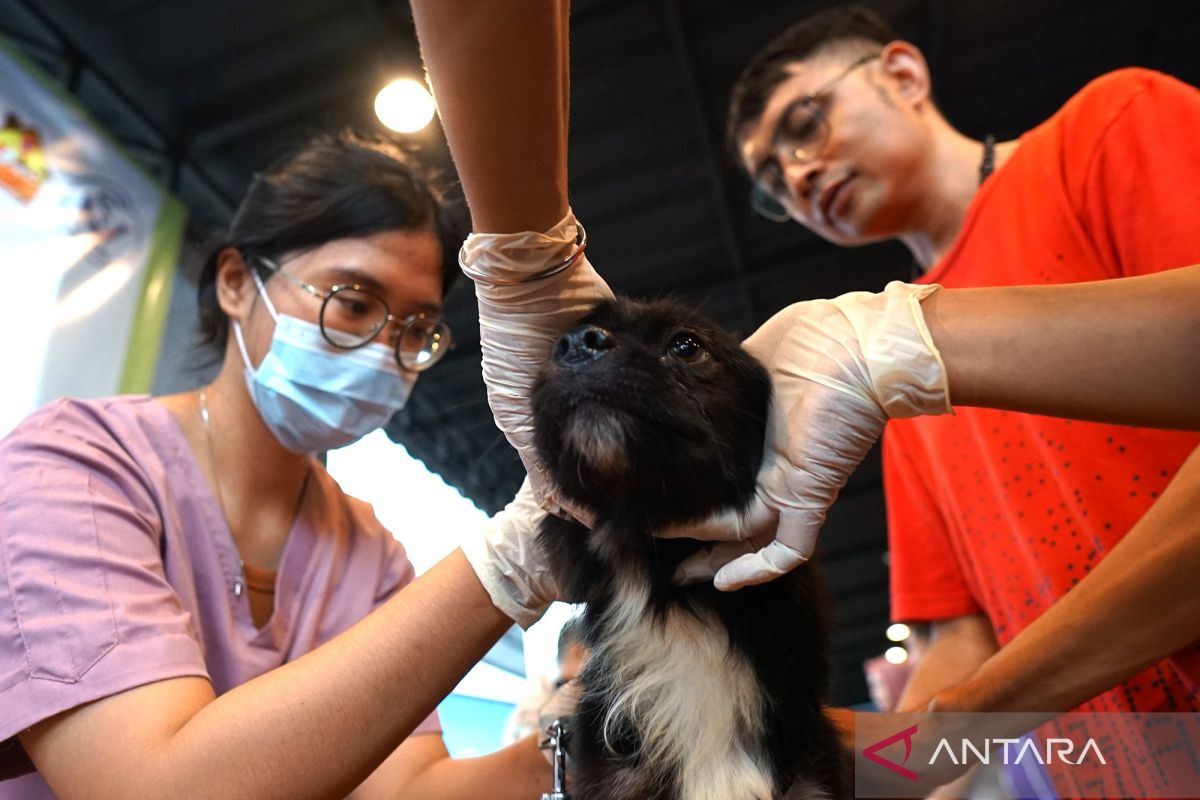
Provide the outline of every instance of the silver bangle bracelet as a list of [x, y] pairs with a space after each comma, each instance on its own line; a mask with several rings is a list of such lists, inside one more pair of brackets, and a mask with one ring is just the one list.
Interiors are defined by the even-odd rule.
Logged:
[[458, 258], [460, 269], [473, 280], [497, 286], [517, 285], [542, 280], [558, 274], [574, 265], [584, 254], [588, 246], [587, 233], [582, 224], [577, 222], [578, 232], [576, 238], [576, 246], [574, 251], [564, 259], [536, 272], [516, 278], [507, 279], [477, 276], [466, 264], [465, 255], [465, 244], [460, 250]]

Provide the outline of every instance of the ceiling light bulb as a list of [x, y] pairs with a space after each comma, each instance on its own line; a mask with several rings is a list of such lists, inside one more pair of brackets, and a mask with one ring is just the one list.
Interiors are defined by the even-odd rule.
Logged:
[[403, 133], [411, 133], [421, 130], [430, 122], [434, 113], [434, 104], [431, 96], [422, 83], [413, 79], [404, 78], [392, 81], [377, 94], [375, 101], [375, 111], [381, 122], [392, 130]]
[[886, 636], [889, 641], [900, 642], [908, 638], [911, 634], [911, 629], [905, 624], [901, 623], [897, 623], [889, 626], [886, 631]]
[[889, 663], [897, 665], [905, 663], [908, 658], [908, 653], [906, 649], [902, 647], [896, 646], [888, 649], [884, 654], [885, 658]]

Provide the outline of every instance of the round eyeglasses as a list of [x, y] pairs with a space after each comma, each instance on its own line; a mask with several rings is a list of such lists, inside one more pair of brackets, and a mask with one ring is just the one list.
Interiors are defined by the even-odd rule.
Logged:
[[817, 100], [829, 92], [842, 80], [856, 69], [880, 57], [877, 53], [861, 57], [815, 91], [801, 97], [789, 104], [778, 117], [776, 128], [771, 137], [767, 158], [752, 179], [750, 205], [755, 212], [775, 222], [787, 222], [791, 217], [789, 207], [791, 191], [784, 174], [784, 164], [804, 164], [816, 160], [824, 151], [829, 142], [830, 131], [826, 113]]
[[323, 290], [287, 272], [277, 263], [265, 257], [256, 257], [257, 261], [273, 273], [284, 277], [297, 286], [321, 300], [319, 324], [323, 336], [333, 346], [348, 350], [360, 348], [372, 342], [390, 321], [397, 327], [388, 339], [395, 351], [395, 358], [402, 369], [412, 372], [422, 372], [434, 366], [450, 350], [452, 339], [450, 327], [439, 315], [420, 312], [401, 318], [392, 315], [385, 301], [375, 293], [357, 284], [342, 284]]

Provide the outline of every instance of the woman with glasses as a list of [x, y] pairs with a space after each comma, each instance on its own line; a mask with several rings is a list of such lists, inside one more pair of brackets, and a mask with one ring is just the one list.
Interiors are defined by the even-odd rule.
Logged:
[[[443, 296], [455, 277], [458, 234], [436, 183], [394, 146], [347, 135], [321, 137], [254, 180], [221, 245], [204, 266], [199, 288], [202, 328], [224, 359], [212, 383], [182, 395], [59, 401], [33, 414], [0, 444], [0, 610], [0, 782], [3, 798], [64, 797], [464, 797], [531, 798], [550, 785], [550, 768], [531, 738], [481, 760], [450, 761], [433, 708], [512, 622], [495, 609], [459, 552], [416, 582], [407, 555], [365, 504], [345, 495], [313, 455], [349, 443], [384, 424], [406, 401], [417, 379], [447, 353], [452, 334], [440, 315]], [[530, 534], [536, 511], [516, 504], [489, 524], [499, 530]]]

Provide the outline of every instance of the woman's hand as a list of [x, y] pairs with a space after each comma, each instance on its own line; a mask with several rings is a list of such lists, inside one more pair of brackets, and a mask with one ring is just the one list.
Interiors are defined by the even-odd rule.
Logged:
[[546, 512], [539, 507], [527, 477], [514, 499], [504, 509], [492, 517], [478, 534], [467, 539], [461, 548], [496, 608], [525, 628], [537, 622], [551, 602], [559, 599], [559, 591], [543, 555], [536, 542], [542, 520], [546, 517]]

